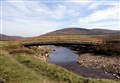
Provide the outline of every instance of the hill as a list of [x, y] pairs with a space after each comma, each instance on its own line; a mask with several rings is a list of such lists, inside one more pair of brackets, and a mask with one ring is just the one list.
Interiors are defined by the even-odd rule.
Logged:
[[24, 37], [16, 36], [10, 36], [2, 34], [0, 34], [0, 40], [10, 40], [15, 39], [22, 38]]
[[78, 28], [70, 27], [72, 28], [67, 28], [58, 30], [51, 32], [50, 32], [46, 34], [44, 34], [44, 36], [48, 36], [59, 35], [113, 35], [120, 34], [120, 31], [116, 30], [112, 30], [102, 29], [90, 29]]

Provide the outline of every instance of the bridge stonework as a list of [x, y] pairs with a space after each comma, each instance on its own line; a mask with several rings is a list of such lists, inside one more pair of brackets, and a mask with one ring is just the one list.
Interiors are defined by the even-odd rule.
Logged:
[[91, 45], [104, 44], [105, 42], [101, 39], [88, 37], [84, 36], [86, 37], [76, 36], [78, 37], [74, 36], [76, 37], [72, 36], [40, 36], [42, 37], [37, 37], [24, 39], [20, 40], [22, 45], [27, 46], [43, 45]]

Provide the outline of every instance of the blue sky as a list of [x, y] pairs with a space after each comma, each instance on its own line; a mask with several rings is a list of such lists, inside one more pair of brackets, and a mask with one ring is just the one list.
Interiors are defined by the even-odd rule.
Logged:
[[0, 8], [1, 14], [0, 18], [1, 20], [1, 32], [2, 34], [11, 35], [23, 36], [25, 37], [36, 36], [47, 33], [48, 32], [68, 27], [78, 27], [90, 29], [99, 28], [105, 29], [120, 30], [120, 16], [120, 4], [119, 0], [1, 0], [0, 7], [1, 5], [1, 10]]

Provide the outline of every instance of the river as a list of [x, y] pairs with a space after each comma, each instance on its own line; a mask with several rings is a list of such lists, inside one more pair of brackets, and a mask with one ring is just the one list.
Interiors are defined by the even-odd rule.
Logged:
[[76, 60], [77, 58], [77, 54], [76, 54], [71, 50], [65, 47], [62, 47], [50, 46], [54, 51], [50, 54], [49, 59], [49, 63], [50, 63], [61, 66], [62, 67], [76, 74], [80, 75], [84, 77], [99, 78], [111, 79], [115, 79], [116, 78], [112, 75], [108, 73], [104, 73], [104, 72], [99, 70], [85, 67], [79, 65]]

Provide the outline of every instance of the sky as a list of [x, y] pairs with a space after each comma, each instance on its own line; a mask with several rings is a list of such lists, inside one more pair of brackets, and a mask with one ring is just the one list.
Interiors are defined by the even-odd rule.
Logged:
[[118, 0], [0, 0], [1, 1], [0, 6], [0, 24], [1, 22], [0, 31], [1, 29], [0, 33], [13, 36], [18, 36], [29, 37], [41, 35], [52, 31], [64, 28], [71, 27], [77, 27], [89, 29], [93, 29], [95, 28], [116, 30], [120, 30], [120, 1]]

